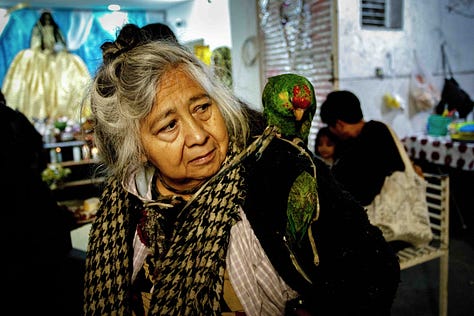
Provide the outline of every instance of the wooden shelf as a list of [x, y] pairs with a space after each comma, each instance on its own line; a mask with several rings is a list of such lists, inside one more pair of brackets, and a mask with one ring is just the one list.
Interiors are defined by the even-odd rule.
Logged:
[[42, 144], [45, 149], [50, 149], [58, 147], [64, 148], [62, 147], [70, 147], [81, 146], [85, 144], [85, 141], [67, 141], [63, 142], [47, 143]]
[[83, 159], [85, 160], [75, 161], [65, 161], [58, 163], [63, 167], [67, 167], [84, 165], [91, 164], [98, 164], [98, 160], [96, 159]]
[[89, 185], [93, 185], [102, 183], [106, 179], [103, 177], [99, 177], [95, 178], [90, 178], [72, 181], [66, 182], [60, 185], [56, 190], [71, 187]]
[[[83, 156], [83, 146], [88, 144], [82, 140], [74, 140], [61, 142], [44, 143], [45, 154], [53, 164], [57, 164], [64, 168], [69, 168], [71, 171], [67, 177], [53, 191], [55, 198], [58, 202], [62, 202], [78, 200], [84, 200], [93, 196], [100, 196], [102, 190], [102, 186], [105, 180], [104, 174], [101, 173], [101, 168], [99, 160]], [[56, 159], [52, 156], [57, 153]], [[81, 155], [77, 155], [80, 150]], [[80, 160], [77, 158], [85, 158]]]

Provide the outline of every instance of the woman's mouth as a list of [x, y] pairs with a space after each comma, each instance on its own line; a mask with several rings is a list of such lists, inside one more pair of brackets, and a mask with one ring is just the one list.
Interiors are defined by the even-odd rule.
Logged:
[[215, 157], [215, 149], [212, 150], [205, 154], [197, 157], [191, 160], [190, 161], [189, 163], [193, 165], [204, 165], [208, 163], [214, 159]]

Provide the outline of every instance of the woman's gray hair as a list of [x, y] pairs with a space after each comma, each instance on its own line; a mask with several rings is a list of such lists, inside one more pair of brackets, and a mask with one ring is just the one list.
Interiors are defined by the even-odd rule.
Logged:
[[[144, 166], [148, 162], [144, 162], [145, 153], [140, 136], [140, 125], [142, 121], [149, 113], [156, 102], [157, 88], [161, 80], [166, 80], [166, 75], [169, 70], [178, 68], [183, 71], [191, 78], [197, 81], [217, 104], [225, 120], [230, 139], [241, 147], [246, 145], [249, 129], [246, 116], [239, 101], [225, 85], [215, 78], [208, 66], [203, 63], [185, 48], [176, 44], [156, 41], [143, 44], [123, 51], [114, 52], [113, 58], [104, 56], [104, 63], [99, 69], [92, 83], [90, 95], [91, 107], [95, 122], [95, 142], [98, 149], [100, 158], [104, 164], [108, 173], [115, 176], [121, 180], [125, 180], [130, 173]], [[107, 48], [103, 48], [105, 54]]]

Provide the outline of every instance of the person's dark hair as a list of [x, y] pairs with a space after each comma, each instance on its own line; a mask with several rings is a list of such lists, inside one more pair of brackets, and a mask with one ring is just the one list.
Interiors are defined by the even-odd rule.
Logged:
[[174, 33], [169, 26], [166, 25], [161, 23], [151, 23], [146, 25], [141, 28], [145, 33], [148, 39], [153, 40], [166, 40], [178, 43], [178, 41]]
[[[40, 28], [40, 29], [49, 23], [49, 24], [53, 26], [53, 33], [55, 41], [55, 43], [60, 43], [66, 47], [66, 40], [60, 29], [58, 24], [54, 20], [52, 15], [50, 11], [46, 11], [41, 14], [41, 15], [39, 19], [36, 24], [36, 27]], [[42, 50], [46, 49], [43, 36], [42, 35], [41, 42], [41, 46]]]
[[336, 135], [331, 132], [327, 126], [324, 126], [319, 129], [317, 133], [315, 143], [317, 147], [322, 136], [325, 136], [329, 138], [334, 144], [337, 143], [338, 139]]
[[102, 51], [104, 65], [113, 61], [115, 58], [133, 48], [144, 44], [148, 41], [147, 37], [144, 31], [135, 24], [126, 24], [121, 30], [114, 42], [109, 41], [104, 43], [100, 47]]
[[356, 123], [363, 119], [363, 114], [361, 108], [360, 102], [356, 95], [349, 91], [345, 90], [341, 90], [337, 91], [333, 91], [328, 94], [326, 100], [322, 103], [320, 113], [321, 120], [329, 126], [335, 126], [337, 119], [351, 124]]

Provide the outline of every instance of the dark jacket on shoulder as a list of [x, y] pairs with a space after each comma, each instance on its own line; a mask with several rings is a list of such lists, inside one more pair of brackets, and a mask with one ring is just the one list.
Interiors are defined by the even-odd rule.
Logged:
[[400, 269], [397, 256], [386, 242], [378, 228], [370, 224], [364, 209], [347, 193], [340, 188], [333, 178], [327, 166], [319, 160], [315, 158], [320, 209], [320, 217], [312, 226], [315, 241], [320, 261], [317, 267], [313, 262], [313, 257], [309, 238], [305, 239], [301, 247], [292, 249], [297, 259], [303, 269], [312, 281], [312, 285], [298, 273], [293, 265], [283, 239], [287, 220], [286, 208], [289, 191], [294, 180], [304, 170], [310, 171], [310, 165], [305, 156], [297, 154], [291, 146], [275, 138], [259, 160], [248, 163], [248, 194], [244, 210], [263, 248], [278, 272], [289, 285], [301, 294], [307, 308], [315, 315], [390, 315], [390, 309], [400, 281]]

